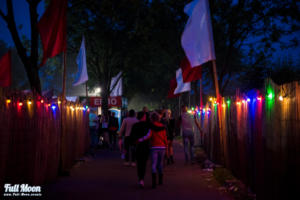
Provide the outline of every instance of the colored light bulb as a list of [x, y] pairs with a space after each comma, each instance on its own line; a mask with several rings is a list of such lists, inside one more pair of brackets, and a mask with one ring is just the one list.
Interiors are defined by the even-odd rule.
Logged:
[[8, 99], [7, 98], [6, 103], [10, 104], [8, 103], [11, 103], [11, 101], [12, 100]]
[[283, 101], [283, 97], [281, 96], [279, 96], [279, 100], [282, 101]]
[[53, 104], [51, 107], [53, 111], [56, 109], [56, 105]]
[[273, 98], [273, 94], [271, 93], [269, 93], [268, 96], [269, 99], [272, 99]]

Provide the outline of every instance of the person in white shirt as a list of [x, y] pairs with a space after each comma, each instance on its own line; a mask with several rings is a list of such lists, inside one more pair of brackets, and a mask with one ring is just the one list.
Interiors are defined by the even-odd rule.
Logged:
[[136, 161], [135, 148], [135, 144], [133, 144], [130, 138], [131, 130], [133, 125], [138, 122], [137, 118], [135, 116], [135, 112], [134, 110], [130, 110], [129, 112], [129, 116], [123, 120], [120, 131], [120, 139], [123, 135], [125, 137], [124, 139], [125, 157], [125, 161], [124, 165], [128, 166], [130, 165], [129, 160], [130, 160], [129, 158], [131, 157], [131, 166], [136, 166], [135, 161]]

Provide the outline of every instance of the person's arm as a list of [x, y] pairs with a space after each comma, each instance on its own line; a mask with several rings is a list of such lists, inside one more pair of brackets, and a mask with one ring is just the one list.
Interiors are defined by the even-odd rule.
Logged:
[[156, 131], [154, 132], [158, 132], [166, 129], [165, 126], [157, 126], [152, 123], [150, 123], [150, 126], [149, 124], [151, 130]]
[[152, 132], [150, 128], [148, 132], [146, 136], [145, 134], [145, 136], [138, 139], [138, 142], [142, 142], [148, 139], [152, 136]]

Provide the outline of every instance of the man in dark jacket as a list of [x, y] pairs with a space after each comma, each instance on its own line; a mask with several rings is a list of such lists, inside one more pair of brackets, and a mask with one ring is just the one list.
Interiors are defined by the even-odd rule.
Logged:
[[[139, 182], [139, 185], [142, 189], [144, 186], [144, 178], [146, 171], [146, 167], [148, 158], [150, 151], [150, 147], [149, 140], [145, 140], [145, 141], [137, 143], [136, 151], [137, 169], [138, 178]], [[162, 127], [158, 127], [153, 125], [153, 124], [146, 120], [145, 113], [143, 112], [138, 112], [137, 117], [139, 121], [139, 122], [133, 125], [130, 136], [131, 140], [131, 141], [135, 143], [138, 139], [143, 137], [147, 135], [147, 134], [150, 129], [158, 131], [164, 130], [166, 128]]]

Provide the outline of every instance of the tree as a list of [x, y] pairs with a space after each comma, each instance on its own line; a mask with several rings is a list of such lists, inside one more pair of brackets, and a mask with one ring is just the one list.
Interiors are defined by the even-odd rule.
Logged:
[[[224, 94], [226, 88], [235, 75], [241, 72], [241, 69], [251, 63], [255, 63], [260, 66], [262, 62], [266, 61], [273, 55], [271, 55], [274, 50], [274, 44], [279, 43], [283, 46], [293, 46], [298, 45], [298, 38], [293, 38], [289, 44], [280, 40], [284, 36], [299, 30], [299, 7], [296, 0], [289, 0], [285, 1], [275, 0], [267, 0], [263, 1], [255, 0], [241, 0], [236, 2], [220, 0], [211, 0], [210, 3], [216, 53], [220, 91]], [[262, 60], [262, 54], [263, 56], [265, 60]], [[250, 57], [251, 59], [246, 59], [246, 57]]]
[[[37, 7], [41, 0], [26, 0], [29, 5], [30, 14], [31, 32], [31, 38], [30, 49], [26, 49], [26, 48], [22, 42], [17, 30], [13, 9], [12, 0], [6, 0], [7, 8], [7, 14], [6, 16], [2, 10], [0, 10], [0, 15], [7, 25], [10, 32], [19, 56], [21, 60], [24, 65], [28, 78], [30, 84], [31, 90], [35, 93], [41, 94], [41, 85], [38, 70], [39, 72], [38, 61], [38, 27], [37, 29], [38, 18]], [[27, 55], [27, 52], [30, 52], [30, 55]]]
[[[86, 40], [88, 69], [89, 75], [89, 83], [100, 85], [103, 100], [102, 102], [102, 106], [104, 114], [107, 115], [108, 109], [108, 100], [111, 90], [110, 86], [111, 78], [117, 74], [121, 70], [126, 71], [124, 63], [130, 47], [128, 34], [132, 28], [133, 24], [133, 15], [135, 12], [135, 4], [129, 4], [125, 1], [82, 1], [74, 0], [69, 2], [71, 6], [68, 13], [68, 34], [69, 46], [72, 52], [77, 51], [76, 44], [78, 44], [83, 34], [85, 35]], [[136, 1], [136, 5], [140, 2]]]

